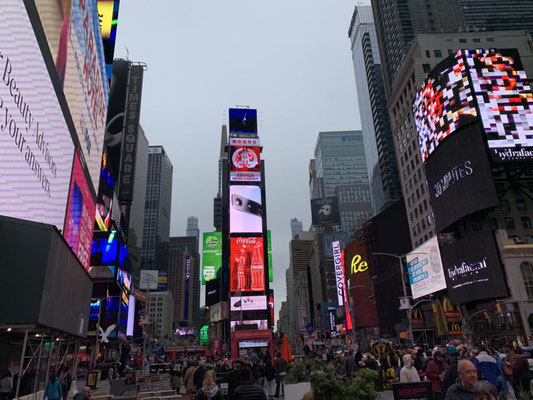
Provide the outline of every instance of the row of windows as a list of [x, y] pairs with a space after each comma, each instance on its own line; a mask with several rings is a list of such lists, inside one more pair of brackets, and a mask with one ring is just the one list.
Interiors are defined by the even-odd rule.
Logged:
[[[519, 211], [527, 211], [527, 205], [525, 200], [523, 199], [516, 199], [515, 202], [516, 210]], [[503, 211], [511, 211], [511, 206], [509, 200], [503, 199], [500, 202], [500, 209]]]
[[[515, 221], [513, 217], [503, 217], [503, 221], [505, 229], [511, 230], [516, 229]], [[532, 229], [531, 219], [527, 216], [523, 216], [525, 217], [520, 217], [520, 224], [523, 229]], [[488, 220], [490, 229], [495, 230], [500, 228], [497, 218], [489, 218]], [[472, 221], [472, 226], [474, 230], [481, 230], [481, 223], [478, 221]]]

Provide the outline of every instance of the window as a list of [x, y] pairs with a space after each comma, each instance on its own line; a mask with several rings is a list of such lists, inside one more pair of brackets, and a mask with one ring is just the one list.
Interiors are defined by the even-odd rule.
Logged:
[[442, 53], [441, 50], [434, 50], [434, 56], [440, 58], [442, 57]]
[[494, 42], [494, 38], [487, 38], [487, 40], [486, 38], [487, 42]]
[[490, 218], [488, 219], [489, 227], [492, 230], [497, 230], [499, 228], [497, 219], [495, 218]]
[[426, 57], [428, 58], [432, 57], [430, 56], [430, 52], [431, 51], [427, 50], [424, 52], [426, 53]]
[[525, 229], [531, 229], [532, 227], [531, 222], [529, 217], [521, 217], [522, 228], [523, 227]]
[[453, 53], [452, 49], [447, 49], [448, 55], [452, 55]]
[[426, 73], [427, 73], [431, 72], [431, 68], [429, 64], [424, 64], [422, 65], [423, 69], [423, 72]]
[[474, 38], [473, 41], [475, 43], [479, 43], [480, 41], [480, 39], [478, 38]]
[[527, 296], [528, 300], [533, 300], [533, 266], [531, 263], [527, 262], [522, 262], [520, 266], [520, 268]]
[[517, 210], [520, 211], [526, 211], [527, 209], [526, 204], [524, 199], [517, 199], [516, 202]]
[[510, 207], [509, 202], [508, 200], [502, 199], [500, 203], [500, 207], [502, 211], [510, 211]]
[[467, 43], [467, 40], [465, 39], [459, 39], [459, 42], [462, 43]]
[[509, 230], [515, 229], [515, 225], [514, 220], [512, 217], [504, 217], [504, 222], [506, 229], [511, 229]]

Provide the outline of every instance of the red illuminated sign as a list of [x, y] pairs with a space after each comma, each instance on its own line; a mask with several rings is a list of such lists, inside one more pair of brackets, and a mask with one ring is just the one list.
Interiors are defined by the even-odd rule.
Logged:
[[230, 181], [242, 181], [257, 182], [261, 180], [260, 169], [260, 152], [259, 139], [238, 139], [232, 138], [230, 141]]
[[263, 238], [239, 237], [237, 238], [231, 238], [230, 247], [230, 289], [233, 293], [240, 289], [242, 292], [261, 291], [265, 291], [265, 279], [263, 253]]

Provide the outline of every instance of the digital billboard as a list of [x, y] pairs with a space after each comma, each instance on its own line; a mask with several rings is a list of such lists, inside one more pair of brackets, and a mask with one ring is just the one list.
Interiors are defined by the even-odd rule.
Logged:
[[[24, 3], [18, 0], [4, 0], [0, 10], [0, 68], [1, 72], [0, 91], [0, 185], [0, 214], [12, 217], [54, 225], [59, 229], [63, 230], [74, 152], [74, 145], [46, 65], [26, 10]], [[13, 35], [16, 31], [16, 41]]]
[[94, 223], [96, 211], [95, 202], [88, 186], [85, 173], [86, 169], [82, 164], [78, 152], [75, 153], [71, 177], [70, 190], [65, 221], [64, 237], [87, 271], [90, 265], [91, 251]]
[[222, 232], [203, 232], [202, 251], [202, 284], [205, 285], [209, 281], [216, 278], [222, 264]]
[[230, 297], [230, 307], [231, 311], [239, 311], [262, 310], [267, 310], [267, 296], [239, 296], [235, 297]]
[[431, 294], [446, 288], [446, 280], [444, 274], [439, 245], [437, 236], [435, 236], [416, 248], [406, 256], [410, 283], [413, 299]]
[[272, 245], [271, 232], [269, 229], [267, 232], [267, 253], [268, 261], [267, 266], [268, 264], [268, 272], [269, 282], [273, 282], [273, 268], [272, 249]]
[[263, 239], [251, 237], [236, 237], [230, 239], [230, 291], [235, 292], [240, 289], [242, 292], [259, 291], [265, 291], [265, 279], [263, 255]]
[[442, 258], [449, 296], [452, 304], [462, 304], [474, 301], [495, 298], [503, 298], [509, 295], [502, 266], [497, 249], [495, 240], [492, 232], [472, 232], [467, 236], [457, 240], [441, 249]]
[[477, 115], [473, 94], [462, 54], [459, 50], [455, 55], [449, 57], [437, 65], [429, 75], [418, 91], [412, 108], [418, 135], [422, 161], [426, 160], [439, 144], [443, 140], [463, 124], [472, 121]]
[[340, 215], [337, 197], [324, 197], [326, 198], [315, 199], [311, 199], [312, 225], [334, 225], [340, 223]]
[[98, 0], [98, 10], [100, 23], [100, 27], [103, 44], [104, 55], [108, 80], [111, 81], [114, 56], [114, 51], [116, 40], [117, 29], [119, 8], [120, 0]]
[[103, 46], [98, 15], [97, 0], [43, 0], [36, 2], [37, 8], [51, 54], [54, 59], [58, 78], [64, 93], [81, 148], [84, 156], [95, 193], [98, 189], [100, 173], [109, 90], [107, 75], [105, 69]]
[[229, 108], [229, 133], [232, 134], [257, 135], [257, 110], [253, 109]]
[[258, 138], [230, 138], [229, 142], [230, 156], [230, 181], [258, 182], [261, 180], [260, 143]]
[[205, 305], [208, 307], [220, 302], [220, 278], [216, 278], [206, 282], [206, 290]]
[[476, 49], [478, 50], [464, 50], [465, 58], [470, 70], [471, 77], [488, 144], [493, 160], [497, 162], [529, 161], [533, 160], [533, 95], [530, 83], [523, 68], [518, 51], [514, 49], [496, 50], [492, 49], [488, 50]]
[[263, 209], [261, 197], [261, 187], [253, 185], [232, 185], [230, 188], [230, 233], [262, 233], [262, 221]]
[[159, 283], [159, 270], [140, 270], [140, 277], [139, 288], [145, 290], [149, 289], [150, 290], [157, 290]]
[[430, 200], [434, 215], [436, 231], [440, 233], [461, 218], [478, 211], [498, 206], [499, 202], [485, 145], [478, 122], [459, 128], [457, 133], [447, 138], [424, 164]]
[[263, 330], [268, 329], [268, 321], [266, 320], [245, 320], [241, 321], [231, 321], [230, 325], [231, 327], [231, 331], [239, 330], [239, 325], [245, 326], [247, 329], [245, 330]]
[[340, 244], [341, 249], [344, 249], [346, 245], [350, 242], [350, 236], [349, 232], [339, 231], [339, 232], [323, 234], [322, 236], [323, 246], [323, 253], [324, 257], [328, 257], [329, 258], [333, 257], [332, 244], [333, 242], [338, 241]]
[[102, 167], [100, 173], [100, 181], [96, 204], [96, 208], [95, 219], [100, 231], [108, 231], [110, 228], [110, 224], [112, 216], [113, 203], [115, 190], [115, 181], [110, 169], [109, 169], [107, 152], [104, 151], [102, 158]]
[[345, 278], [343, 261], [342, 256], [342, 252], [340, 247], [340, 243], [337, 241], [332, 243], [332, 247], [334, 262], [334, 266], [336, 283], [336, 287], [338, 302], [339, 307], [345, 305], [345, 299], [346, 295], [345, 290]]

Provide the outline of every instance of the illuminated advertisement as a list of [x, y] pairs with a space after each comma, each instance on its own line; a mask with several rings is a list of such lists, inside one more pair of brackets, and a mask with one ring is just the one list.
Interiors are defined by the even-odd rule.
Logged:
[[84, 171], [77, 152], [76, 152], [72, 169], [70, 191], [65, 222], [64, 236], [68, 244], [73, 250], [84, 267], [88, 271], [90, 264], [91, 248], [92, 244], [94, 221], [96, 209], [94, 200], [88, 187]]
[[411, 288], [413, 299], [434, 293], [438, 291], [446, 288], [446, 282], [444, 274], [439, 245], [437, 235], [430, 239], [410, 252], [406, 257]]
[[271, 232], [269, 229], [267, 232], [267, 248], [268, 264], [267, 262], [268, 268], [268, 274], [269, 282], [273, 282], [273, 270], [272, 251], [272, 247]]
[[474, 301], [495, 298], [504, 298], [509, 295], [505, 281], [503, 269], [498, 253], [495, 240], [492, 232], [472, 232], [467, 236], [457, 240], [441, 249], [444, 271], [450, 300], [454, 304], [462, 304]]
[[127, 319], [127, 323], [126, 336], [133, 336], [134, 329], [135, 315], [135, 306], [136, 302], [135, 297], [130, 295], [129, 298], [128, 315]]
[[476, 97], [489, 147], [493, 160], [502, 162], [532, 160], [533, 156], [533, 95], [530, 83], [523, 68], [518, 52], [514, 49], [498, 50], [478, 50], [464, 50], [465, 58], [469, 67]]
[[74, 146], [39, 46], [23, 2], [16, 0], [3, 0], [0, 12], [0, 68], [1, 72], [0, 91], [0, 185], [0, 214], [12, 217], [54, 225], [59, 229], [63, 230], [74, 152]]
[[107, 76], [105, 69], [103, 48], [97, 6], [97, 0], [44, 0], [36, 2], [37, 8], [50, 50], [51, 54], [54, 59], [57, 72], [72, 118], [92, 182], [95, 192], [98, 190], [101, 162], [101, 157], [104, 144], [104, 131], [107, 114], [107, 109], [109, 90]]
[[240, 349], [241, 348], [253, 348], [264, 347], [268, 347], [269, 343], [268, 341], [239, 341], [238, 345]]
[[216, 278], [206, 282], [206, 288], [205, 305], [208, 307], [218, 303], [220, 300], [220, 278]]
[[99, 229], [102, 231], [108, 231], [110, 227], [111, 218], [113, 203], [113, 199], [115, 187], [115, 181], [111, 172], [108, 167], [107, 156], [107, 152], [104, 152], [102, 159], [102, 168], [100, 172], [100, 181], [98, 194], [96, 204], [96, 208], [95, 219]]
[[229, 144], [230, 146], [230, 181], [249, 181], [258, 182], [261, 180], [260, 145], [259, 138], [230, 138]]
[[333, 254], [335, 275], [336, 283], [336, 287], [338, 302], [339, 307], [345, 305], [345, 278], [343, 262], [342, 257], [342, 252], [340, 246], [340, 241], [332, 242], [332, 248]]
[[117, 283], [120, 289], [125, 293], [127, 297], [129, 297], [131, 292], [131, 278], [130, 274], [123, 270], [119, 268], [117, 271]]
[[473, 120], [477, 115], [474, 98], [462, 54], [459, 50], [454, 57], [449, 57], [438, 65], [428, 76], [418, 92], [412, 109], [419, 139], [422, 161], [426, 160], [439, 144], [443, 140], [460, 126]]
[[231, 327], [231, 331], [239, 330], [240, 329], [236, 327], [240, 325], [246, 326], [246, 330], [252, 329], [255, 330], [264, 330], [268, 329], [268, 321], [266, 320], [244, 320], [242, 321], [231, 321], [230, 325]]
[[222, 232], [203, 232], [202, 251], [202, 284], [205, 285], [209, 281], [216, 278], [219, 271], [222, 265]]
[[114, 56], [114, 51], [116, 40], [119, 6], [121, 0], [98, 0], [98, 10], [102, 40], [107, 74], [109, 82], [111, 80]]
[[329, 258], [333, 257], [332, 244], [333, 242], [338, 241], [340, 244], [341, 249], [344, 249], [346, 245], [350, 242], [350, 236], [349, 232], [339, 231], [339, 232], [324, 234], [322, 235], [323, 245], [323, 252], [324, 256]]
[[337, 197], [327, 197], [319, 199], [311, 199], [312, 225], [332, 225], [340, 223], [340, 217], [339, 208], [338, 204]]
[[159, 283], [159, 270], [140, 270], [140, 278], [139, 285], [140, 289], [147, 290], [147, 289], [152, 290], [157, 290]]
[[106, 265], [110, 266], [115, 265], [122, 266], [126, 263], [128, 256], [127, 248], [124, 242], [120, 231], [112, 230], [108, 233], [104, 232], [94, 232], [93, 237], [91, 251], [90, 265], [93, 266], [102, 265]]
[[186, 256], [186, 261], [185, 282], [184, 304], [184, 310], [183, 319], [188, 321], [189, 317], [189, 298], [190, 288], [191, 266], [191, 258], [190, 256]]
[[238, 135], [242, 134], [247, 135], [257, 135], [257, 109], [245, 109], [229, 108], [229, 133]]
[[441, 232], [445, 230], [460, 219], [475, 212], [498, 206], [499, 202], [485, 145], [479, 122], [462, 127], [453, 135], [446, 139], [424, 164], [430, 200], [434, 215], [436, 231]]
[[258, 186], [247, 185], [237, 186], [230, 186], [230, 233], [262, 233], [262, 221], [263, 209], [261, 197], [261, 188]]
[[265, 291], [265, 278], [263, 256], [263, 239], [250, 237], [230, 238], [230, 288], [231, 292], [235, 292], [239, 289], [244, 292], [257, 291]]
[[239, 296], [237, 297], [231, 297], [230, 301], [231, 311], [239, 311], [262, 310], [267, 310], [267, 296]]

